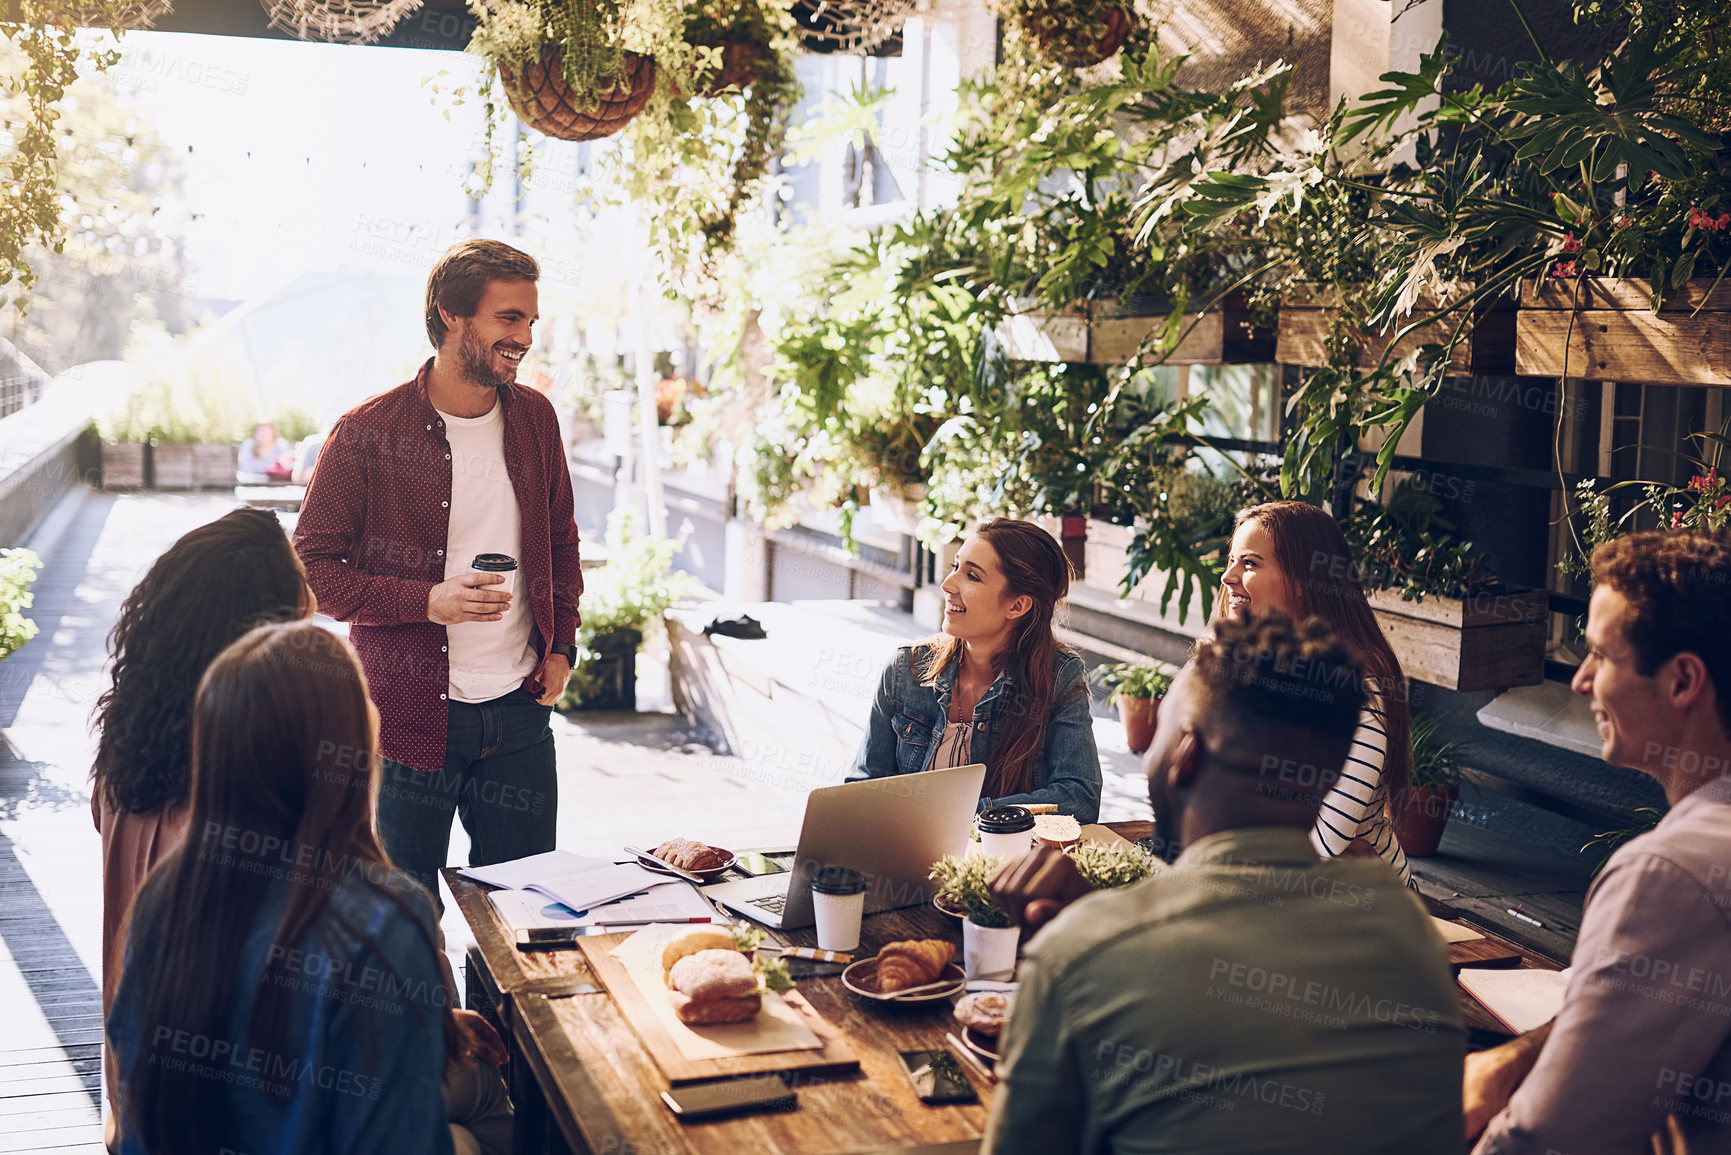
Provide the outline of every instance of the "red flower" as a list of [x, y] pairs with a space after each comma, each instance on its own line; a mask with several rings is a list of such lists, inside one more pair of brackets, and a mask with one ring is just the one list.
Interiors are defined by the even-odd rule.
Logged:
[[1577, 275], [1576, 261], [1572, 260], [1566, 261], [1557, 261], [1551, 271], [1551, 276], [1562, 278], [1572, 277]]
[[1615, 227], [1620, 229], [1628, 227], [1632, 222], [1630, 217], [1626, 215], [1620, 215], [1614, 219]]
[[1561, 251], [1565, 253], [1573, 253], [1579, 251], [1579, 243], [1572, 231], [1566, 234]]
[[1670, 528], [1675, 529], [1679, 528], [1681, 525], [1683, 514], [1682, 510], [1674, 511], [1673, 517], [1671, 521]]
[[1717, 509], [1724, 507], [1727, 503], [1731, 503], [1731, 494], [1726, 494], [1717, 498], [1714, 503], [1714, 508]]
[[1720, 231], [1731, 223], [1731, 213], [1722, 213], [1716, 217], [1709, 214], [1697, 206], [1691, 208], [1687, 217], [1687, 223], [1689, 227], [1698, 231]]

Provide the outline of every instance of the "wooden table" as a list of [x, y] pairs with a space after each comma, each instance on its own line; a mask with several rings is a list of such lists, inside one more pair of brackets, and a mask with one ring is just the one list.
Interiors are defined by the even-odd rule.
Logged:
[[[838, 978], [802, 979], [798, 987], [819, 1013], [844, 1032], [861, 1059], [859, 1075], [796, 1078], [800, 1109], [681, 1124], [658, 1099], [669, 1085], [579, 951], [519, 952], [484, 897], [487, 889], [446, 869], [445, 878], [477, 941], [470, 958], [470, 996], [494, 1007], [512, 1053], [510, 1086], [518, 1111], [518, 1152], [566, 1151], [621, 1155], [672, 1152], [792, 1152], [805, 1153], [894, 1151], [973, 1155], [983, 1133], [991, 1087], [976, 1080], [979, 1104], [936, 1106], [920, 1103], [903, 1073], [898, 1052], [944, 1048], [944, 1034], [954, 1026], [948, 1001], [929, 1008], [869, 1008], [845, 990]], [[960, 939], [960, 923], [927, 906], [869, 915], [862, 926], [861, 955], [870, 955], [887, 942], [910, 938]], [[1462, 990], [1462, 1012], [1469, 1026], [1496, 1031], [1497, 1023]], [[1107, 824], [1132, 842], [1153, 833], [1148, 821]], [[809, 928], [770, 936], [786, 945], [815, 945], [815, 931]], [[1550, 967], [1548, 960], [1523, 950], [1520, 965]]]

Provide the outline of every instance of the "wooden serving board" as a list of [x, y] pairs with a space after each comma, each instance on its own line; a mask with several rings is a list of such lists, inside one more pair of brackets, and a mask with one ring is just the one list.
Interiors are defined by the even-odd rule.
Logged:
[[693, 1060], [686, 1058], [644, 998], [643, 993], [611, 951], [630, 936], [629, 932], [581, 938], [579, 945], [583, 955], [659, 1069], [672, 1085], [719, 1078], [794, 1070], [827, 1073], [858, 1071], [860, 1061], [838, 1029], [822, 1017], [797, 990], [783, 994], [781, 999], [801, 1017], [807, 1027], [825, 1043], [823, 1049], [752, 1054], [720, 1059]]

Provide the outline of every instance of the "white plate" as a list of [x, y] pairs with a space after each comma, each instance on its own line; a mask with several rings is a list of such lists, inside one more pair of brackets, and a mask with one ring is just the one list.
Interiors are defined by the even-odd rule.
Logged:
[[[702, 870], [694, 870], [687, 872], [707, 881], [712, 881], [737, 863], [737, 855], [730, 851], [721, 851], [727, 855], [726, 861], [719, 866]], [[681, 876], [645, 858], [637, 858], [637, 863], [645, 869], [655, 873], [677, 878]], [[723, 848], [712, 848], [718, 850]]]
[[855, 962], [843, 970], [841, 977], [845, 987], [857, 995], [878, 1002], [910, 1004], [933, 1002], [947, 999], [965, 987], [967, 979], [962, 968], [954, 962], [947, 964], [937, 980], [953, 980], [948, 985], [906, 997], [897, 993], [884, 994], [878, 991], [876, 976], [878, 958], [874, 956]]

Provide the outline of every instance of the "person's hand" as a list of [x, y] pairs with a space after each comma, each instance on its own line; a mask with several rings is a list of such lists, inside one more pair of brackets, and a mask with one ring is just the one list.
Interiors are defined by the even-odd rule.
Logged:
[[508, 1061], [508, 1052], [492, 1024], [476, 1011], [454, 1008], [452, 1013], [458, 1044], [457, 1051], [449, 1060], [472, 1067], [484, 1059], [498, 1065]]
[[511, 595], [504, 591], [484, 588], [505, 583], [506, 577], [501, 573], [470, 572], [457, 575], [434, 586], [428, 597], [428, 620], [444, 625], [483, 621], [499, 621], [510, 605]]
[[1534, 1056], [1526, 1054], [1526, 1048], [1519, 1046], [1520, 1039], [1512, 1043], [1466, 1055], [1463, 1086], [1463, 1108], [1468, 1142], [1476, 1141], [1494, 1117], [1506, 1107], [1513, 1094], [1532, 1067]]
[[995, 903], [1014, 920], [1032, 930], [1055, 918], [1065, 906], [1094, 889], [1081, 875], [1068, 855], [1053, 847], [1039, 846], [1028, 854], [1005, 864], [989, 880], [988, 887]]
[[536, 700], [540, 705], [547, 706], [555, 705], [564, 693], [571, 675], [571, 668], [568, 660], [563, 653], [551, 652], [533, 676], [544, 688], [544, 694]]

